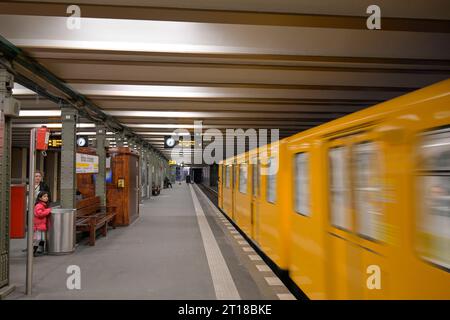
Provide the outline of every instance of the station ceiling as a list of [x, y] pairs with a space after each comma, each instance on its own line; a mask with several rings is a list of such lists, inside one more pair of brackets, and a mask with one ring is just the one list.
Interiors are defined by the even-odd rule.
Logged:
[[[202, 0], [118, 1], [77, 1], [82, 17], [80, 29], [68, 29], [66, 9], [73, 1], [47, 1], [43, 3], [36, 1], [0, 1], [0, 35], [22, 50], [61, 80], [170, 158], [170, 151], [164, 150], [163, 137], [179, 127], [193, 131], [194, 120], [202, 120], [204, 129], [215, 128], [223, 131], [228, 128], [279, 129], [281, 138], [420, 88], [447, 78], [450, 70], [450, 3], [446, 0], [376, 1], [381, 9], [381, 30], [369, 30], [366, 25], [367, 11], [373, 0], [311, 1], [232, 0], [222, 1]], [[58, 127], [60, 106], [17, 84], [14, 93], [22, 103], [22, 115], [13, 122], [13, 145], [26, 145], [30, 127], [48, 123]], [[57, 95], [62, 94], [37, 76], [18, 68], [18, 72]], [[81, 118], [79, 130], [95, 137], [91, 121]]]

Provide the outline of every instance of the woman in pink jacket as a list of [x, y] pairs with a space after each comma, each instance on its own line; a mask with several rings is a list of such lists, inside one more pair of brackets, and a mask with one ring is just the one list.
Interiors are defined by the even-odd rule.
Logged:
[[46, 240], [46, 233], [48, 226], [48, 217], [51, 212], [51, 208], [48, 208], [49, 194], [47, 191], [42, 191], [38, 194], [34, 209], [34, 217], [33, 221], [34, 226], [34, 230], [33, 247], [35, 255], [44, 253], [44, 249]]

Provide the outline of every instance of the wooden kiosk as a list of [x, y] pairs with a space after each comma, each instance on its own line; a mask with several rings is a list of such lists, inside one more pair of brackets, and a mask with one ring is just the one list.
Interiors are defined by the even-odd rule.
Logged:
[[133, 222], [139, 215], [139, 188], [140, 180], [139, 153], [127, 147], [119, 147], [117, 148], [109, 148], [106, 168], [107, 192], [107, 206], [112, 206], [116, 207], [116, 213], [115, 224], [118, 226], [126, 226]]

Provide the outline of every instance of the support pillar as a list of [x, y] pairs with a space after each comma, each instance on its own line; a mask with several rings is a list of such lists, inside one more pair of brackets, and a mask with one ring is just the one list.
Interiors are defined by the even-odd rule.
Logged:
[[96, 124], [96, 151], [98, 158], [98, 172], [97, 177], [95, 183], [95, 188], [96, 196], [100, 197], [101, 206], [106, 206], [106, 126], [103, 124]]
[[159, 166], [160, 178], [161, 188], [163, 188], [164, 184], [164, 172], [163, 163], [161, 157], [159, 157], [158, 166]]
[[150, 198], [152, 194], [152, 174], [151, 169], [152, 171], [151, 160], [151, 154], [150, 150], [147, 149], [146, 152], [146, 156], [147, 174], [147, 183], [148, 181], [147, 190], [147, 197]]
[[116, 147], [123, 147], [124, 145], [124, 138], [122, 134], [116, 134], [115, 139], [116, 137]]
[[155, 151], [152, 151], [151, 158], [152, 176], [152, 186], [154, 182], [155, 186], [157, 186], [158, 182], [157, 184], [156, 167], [156, 156], [154, 152]]
[[0, 67], [0, 300], [13, 291], [15, 287], [10, 285], [9, 280], [10, 275], [9, 260], [9, 236], [10, 198], [11, 170], [11, 116], [18, 116], [20, 105], [12, 96], [12, 90], [14, 83], [13, 75], [9, 73], [6, 69]]
[[61, 135], [62, 139], [61, 160], [61, 208], [76, 208], [76, 135], [77, 111], [73, 108], [69, 106], [62, 106], [62, 128]]

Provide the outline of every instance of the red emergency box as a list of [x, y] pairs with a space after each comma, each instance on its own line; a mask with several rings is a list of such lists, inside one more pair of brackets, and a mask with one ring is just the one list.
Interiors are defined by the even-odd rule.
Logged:
[[36, 132], [36, 150], [40, 150], [44, 151], [48, 149], [49, 138], [50, 136], [50, 131], [47, 127], [43, 126], [39, 128], [38, 128]]
[[27, 192], [25, 184], [15, 184], [11, 185], [10, 194], [10, 238], [25, 238], [26, 224], [26, 204]]

